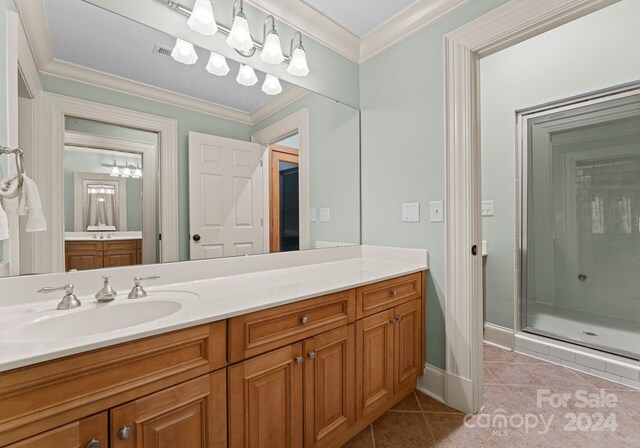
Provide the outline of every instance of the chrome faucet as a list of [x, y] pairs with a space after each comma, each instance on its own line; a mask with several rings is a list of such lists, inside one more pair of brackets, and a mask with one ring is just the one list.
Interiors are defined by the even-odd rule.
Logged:
[[40, 293], [48, 293], [56, 291], [65, 291], [65, 295], [57, 306], [57, 310], [66, 310], [75, 308], [81, 306], [81, 303], [74, 293], [74, 284], [68, 284], [61, 287], [44, 287], [37, 291]]
[[98, 302], [108, 302], [112, 301], [117, 297], [117, 293], [109, 283], [110, 276], [103, 276], [104, 281], [102, 289], [95, 294], [95, 297]]
[[134, 285], [128, 296], [129, 299], [138, 299], [146, 297], [147, 293], [142, 286], [141, 283], [144, 280], [149, 280], [158, 279], [161, 277], [157, 275], [152, 275], [152, 276], [141, 278], [143, 277], [137, 276], [134, 279]]

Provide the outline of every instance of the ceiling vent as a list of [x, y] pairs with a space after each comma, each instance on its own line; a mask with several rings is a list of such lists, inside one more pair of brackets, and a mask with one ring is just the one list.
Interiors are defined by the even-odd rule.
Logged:
[[153, 50], [153, 54], [156, 54], [164, 56], [171, 56], [172, 50], [168, 48], [156, 43], [154, 48]]

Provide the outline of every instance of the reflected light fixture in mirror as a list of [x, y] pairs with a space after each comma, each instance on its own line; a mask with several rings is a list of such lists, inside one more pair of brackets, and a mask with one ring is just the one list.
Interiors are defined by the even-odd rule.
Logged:
[[268, 95], [276, 95], [282, 92], [282, 87], [278, 78], [272, 75], [268, 74], [267, 75], [262, 87], [262, 91]]
[[178, 62], [189, 65], [195, 64], [198, 58], [194, 48], [193, 44], [178, 38], [175, 45], [173, 51], [172, 49], [171, 57]]
[[236, 80], [240, 85], [247, 86], [251, 86], [255, 85], [258, 81], [258, 79], [253, 68], [245, 64], [241, 64]]
[[225, 76], [229, 73], [230, 69], [227, 62], [225, 57], [212, 51], [209, 60], [205, 69], [210, 73], [217, 76]]
[[211, 0], [196, 0], [192, 13], [187, 23], [189, 27], [195, 31], [207, 36], [214, 36], [218, 30], [218, 27], [215, 21]]

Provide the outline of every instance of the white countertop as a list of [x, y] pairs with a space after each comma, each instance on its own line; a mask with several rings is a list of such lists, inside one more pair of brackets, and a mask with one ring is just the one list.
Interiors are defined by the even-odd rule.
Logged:
[[[31, 319], [40, 312], [53, 317], [77, 313], [80, 319], [84, 310], [135, 302], [126, 298], [129, 288], [114, 284], [120, 294], [112, 303], [98, 304], [92, 295], [77, 294], [83, 305], [73, 310], [59, 311], [54, 309], [61, 297], [32, 299], [27, 302], [0, 307], [0, 372], [20, 367], [192, 326], [212, 322], [247, 313], [360, 286], [428, 269], [428, 254], [426, 250], [354, 246], [350, 248], [321, 249], [295, 253], [266, 255], [175, 264], [155, 265], [139, 275], [146, 275], [154, 270], [161, 273], [184, 268], [193, 277], [195, 271], [209, 272], [203, 278], [154, 286], [152, 282], [144, 283], [149, 297], [137, 301], [154, 301], [170, 296], [174, 290], [177, 294], [194, 293], [200, 297], [189, 301], [176, 313], [154, 321], [118, 330], [97, 334], [43, 342], [21, 342], [10, 337], [9, 331], [22, 321]], [[129, 278], [133, 268], [114, 270], [115, 278]], [[211, 267], [217, 267], [227, 275], [215, 277]], [[234, 266], [255, 272], [230, 273]], [[81, 276], [76, 273], [74, 278], [82, 281], [89, 275], [85, 272]], [[103, 270], [93, 274], [96, 278], [107, 273]], [[265, 269], [265, 263], [270, 263], [275, 269]], [[181, 276], [173, 271], [173, 280]], [[27, 276], [13, 282], [28, 280]], [[72, 274], [52, 274], [59, 277]], [[16, 284], [7, 284], [11, 289]]]
[[120, 232], [110, 231], [91, 231], [89, 232], [65, 232], [65, 241], [83, 241], [106, 240], [123, 240], [142, 239], [142, 231], [124, 231]]

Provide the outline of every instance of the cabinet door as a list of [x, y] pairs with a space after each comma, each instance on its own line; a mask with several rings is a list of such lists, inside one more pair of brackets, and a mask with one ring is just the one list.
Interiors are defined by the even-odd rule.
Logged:
[[225, 369], [212, 374], [200, 377], [145, 397], [111, 410], [111, 439], [113, 448], [152, 448], [169, 447], [192, 448], [226, 448], [226, 380]]
[[129, 250], [106, 251], [104, 253], [104, 258], [103, 263], [105, 268], [107, 267], [130, 266], [138, 264], [137, 249], [127, 249]]
[[107, 413], [104, 412], [63, 426], [50, 430], [38, 435], [7, 446], [7, 448], [83, 448], [87, 447], [92, 448], [108, 448], [108, 432]]
[[355, 375], [355, 327], [353, 323], [322, 334], [304, 341], [303, 345], [305, 357], [304, 364], [304, 398], [305, 412], [304, 416], [305, 436], [305, 447], [320, 447], [331, 446], [333, 441], [342, 434], [350, 427], [354, 420], [355, 391], [354, 387]]
[[422, 346], [421, 342], [422, 332], [422, 299], [417, 299], [398, 306], [394, 310], [394, 315], [396, 319], [394, 326], [394, 394], [408, 387], [415, 387], [417, 378], [421, 374]]
[[103, 267], [103, 257], [102, 252], [95, 253], [85, 252], [65, 252], [65, 270], [68, 271], [72, 269], [79, 270], [89, 270], [98, 269]]
[[303, 438], [302, 427], [303, 404], [302, 391], [302, 343], [297, 343], [254, 358], [228, 368], [229, 400], [229, 448], [295, 448], [302, 447]]
[[364, 417], [385, 405], [393, 397], [393, 349], [394, 325], [392, 321], [394, 317], [394, 309], [389, 309], [356, 322], [356, 414], [357, 419]]

